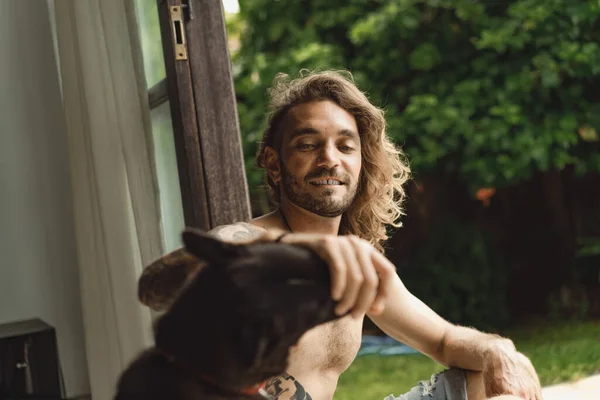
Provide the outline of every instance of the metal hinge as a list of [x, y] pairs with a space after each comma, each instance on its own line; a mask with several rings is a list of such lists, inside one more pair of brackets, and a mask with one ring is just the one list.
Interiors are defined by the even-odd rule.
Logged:
[[[185, 28], [184, 13], [184, 5], [180, 6], [169, 6], [169, 14], [172, 31], [172, 37], [175, 60], [187, 60], [188, 58]], [[189, 15], [189, 5], [186, 5], [187, 9]]]

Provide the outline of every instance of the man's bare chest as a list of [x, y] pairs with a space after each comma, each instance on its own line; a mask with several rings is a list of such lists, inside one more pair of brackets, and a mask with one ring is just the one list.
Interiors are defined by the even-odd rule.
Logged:
[[290, 359], [290, 363], [300, 367], [324, 370], [333, 370], [340, 373], [347, 369], [356, 356], [360, 347], [363, 318], [356, 320], [350, 317], [346, 317], [317, 327], [309, 331], [301, 338], [296, 347], [292, 352]]

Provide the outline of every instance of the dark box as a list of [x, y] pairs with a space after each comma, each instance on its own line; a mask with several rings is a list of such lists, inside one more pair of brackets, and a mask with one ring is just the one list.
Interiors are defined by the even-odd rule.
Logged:
[[33, 319], [3, 324], [0, 324], [0, 400], [18, 400], [23, 399], [56, 400], [66, 398], [58, 354], [55, 329], [39, 319]]

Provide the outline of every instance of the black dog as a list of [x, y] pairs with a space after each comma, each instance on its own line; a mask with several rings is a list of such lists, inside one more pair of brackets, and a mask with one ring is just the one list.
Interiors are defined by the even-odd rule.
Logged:
[[330, 296], [330, 277], [326, 263], [312, 251], [298, 246], [271, 243], [236, 245], [221, 242], [198, 231], [186, 230], [183, 235], [186, 251], [208, 263], [188, 284], [170, 308], [155, 324], [155, 346], [141, 354], [120, 377], [115, 400], [180, 400], [261, 398], [257, 385], [271, 377], [285, 373], [289, 350], [306, 331], [318, 325], [335, 319], [335, 303]]

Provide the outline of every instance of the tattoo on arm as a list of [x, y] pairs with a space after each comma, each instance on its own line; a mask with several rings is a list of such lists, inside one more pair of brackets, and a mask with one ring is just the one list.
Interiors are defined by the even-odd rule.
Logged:
[[271, 395], [274, 400], [312, 400], [311, 396], [306, 391], [302, 385], [292, 376], [286, 373], [285, 374], [269, 379], [267, 382], [265, 388], [268, 394]]
[[211, 235], [221, 240], [229, 242], [245, 242], [260, 237], [265, 231], [265, 230], [245, 222], [243, 223], [238, 223], [231, 225], [227, 225], [216, 227], [208, 232]]

